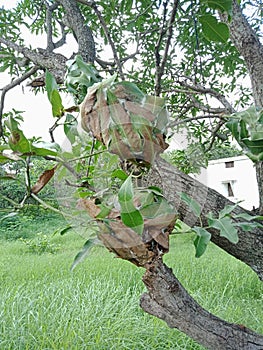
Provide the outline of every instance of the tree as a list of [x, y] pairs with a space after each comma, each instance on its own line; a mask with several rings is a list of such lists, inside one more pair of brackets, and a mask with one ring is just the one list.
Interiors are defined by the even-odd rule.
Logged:
[[[91, 165], [89, 161], [85, 179], [81, 177], [65, 158], [60, 158], [54, 148], [28, 140], [24, 136], [15, 117], [2, 124], [7, 116], [3, 111], [5, 94], [13, 87], [30, 78], [29, 86], [40, 89], [45, 83], [55, 120], [54, 127], [50, 129], [51, 139], [54, 144], [53, 130], [63, 123], [65, 132], [71, 140], [79, 159], [90, 159], [90, 154], [103, 152], [104, 146], [99, 145], [98, 138], [106, 144], [106, 138], [115, 135], [120, 143], [118, 133], [98, 135], [98, 125], [91, 124], [90, 113], [97, 113], [94, 106], [104, 99], [98, 95], [99, 88], [92, 89], [82, 105], [83, 126], [91, 130], [95, 138], [83, 148], [74, 145], [76, 134], [76, 119], [71, 113], [78, 108], [64, 108], [60, 97], [58, 84], [63, 84], [68, 65], [71, 74], [67, 75], [66, 86], [74, 95], [77, 104], [82, 100], [89, 86], [100, 81], [100, 76], [111, 73], [110, 84], [116, 79], [115, 72], [123, 83], [115, 86], [114, 95], [107, 95], [108, 99], [130, 101], [131, 96], [149, 104], [162, 113], [162, 96], [167, 96], [167, 105], [171, 115], [170, 127], [174, 129], [182, 125], [188, 129], [195, 142], [202, 148], [203, 154], [210, 150], [217, 138], [224, 141], [232, 133], [247, 153], [256, 162], [260, 199], [259, 214], [263, 215], [262, 108], [263, 76], [262, 45], [260, 41], [260, 3], [256, 1], [240, 3], [236, 0], [223, 2], [197, 1], [110, 1], [100, 2], [83, 0], [31, 1], [25, 0], [20, 2], [14, 10], [1, 10], [2, 33], [0, 37], [2, 70], [7, 70], [12, 77], [19, 76], [2, 89], [0, 134], [4, 141], [1, 147], [1, 161], [8, 159], [19, 160], [34, 155], [57, 161], [68, 169], [81, 183], [80, 189], [86, 196], [94, 190]], [[194, 301], [162, 260], [162, 255], [168, 249], [167, 235], [172, 229], [171, 225], [158, 226], [156, 221], [147, 220], [150, 237], [141, 239], [132, 227], [127, 227], [124, 214], [113, 235], [102, 232], [99, 237], [109, 249], [121, 257], [147, 269], [143, 280], [149, 292], [141, 297], [141, 305], [144, 310], [166, 321], [169, 326], [178, 328], [206, 347], [212, 349], [262, 349], [263, 337], [242, 326], [230, 324], [210, 314]], [[195, 226], [199, 216], [209, 231], [195, 228], [204, 248], [209, 233], [213, 242], [230, 254], [246, 263], [263, 279], [263, 243], [262, 226], [256, 221], [260, 218], [231, 203], [224, 197], [177, 170], [157, 156], [146, 175], [138, 180], [142, 183], [161, 187], [165, 196], [176, 208], [179, 218], [191, 227]], [[121, 187], [122, 191], [119, 195], [122, 213], [136, 218], [137, 230], [144, 229], [140, 214], [133, 204], [127, 209], [126, 197], [132, 198], [132, 185], [128, 177]], [[42, 34], [47, 38], [45, 48], [34, 49], [25, 45], [20, 33], [21, 25], [35, 35]], [[150, 123], [146, 128], [139, 130], [144, 140], [154, 140], [161, 150], [166, 148], [161, 125], [154, 129]], [[65, 44], [68, 35], [73, 35], [78, 45], [78, 57], [74, 52], [69, 58], [56, 51]], [[150, 194], [158, 204], [166, 206], [163, 214], [169, 213], [172, 223], [173, 211], [156, 188], [151, 187]], [[218, 213], [229, 223], [230, 212], [235, 225], [224, 231], [223, 237], [216, 217], [208, 212]], [[35, 192], [28, 184], [26, 193], [37, 200], [41, 185], [47, 183], [50, 173], [40, 177]], [[87, 205], [91, 216], [98, 216], [98, 197], [96, 202], [81, 202]], [[249, 73], [253, 93], [241, 84], [238, 90], [238, 79], [243, 79]], [[253, 96], [255, 108], [231, 116], [239, 106], [245, 109], [251, 102]], [[161, 97], [150, 103], [141, 91]], [[228, 96], [235, 92], [239, 94], [239, 99], [230, 104]], [[106, 46], [111, 48], [111, 60], [104, 60]], [[13, 154], [5, 153], [7, 135]], [[255, 11], [247, 20], [242, 11]], [[123, 155], [125, 147], [120, 150], [110, 149], [119, 155]], [[117, 178], [127, 177], [123, 172], [118, 172]], [[128, 80], [136, 84], [141, 90], [133, 85], [124, 84]], [[97, 70], [93, 69], [85, 63], [95, 64]], [[111, 215], [120, 216], [120, 212], [111, 211]], [[134, 249], [126, 249], [130, 241]], [[149, 162], [139, 165], [148, 168]], [[244, 222], [244, 218], [250, 221], [250, 225]], [[184, 201], [179, 194], [184, 192]], [[236, 239], [237, 231], [239, 239], [237, 244]]]

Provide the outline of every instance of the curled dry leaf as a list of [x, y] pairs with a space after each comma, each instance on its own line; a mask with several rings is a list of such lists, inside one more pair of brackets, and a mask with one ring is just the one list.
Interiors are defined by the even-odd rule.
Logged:
[[93, 218], [97, 218], [95, 217], [100, 213], [101, 209], [95, 204], [95, 198], [91, 199], [80, 198], [77, 203], [77, 207], [78, 209], [82, 209], [86, 211], [87, 211], [88, 215]]
[[58, 166], [56, 166], [51, 169], [44, 171], [38, 179], [35, 185], [31, 188], [31, 192], [35, 194], [39, 193], [50, 180], [53, 176], [57, 167]]
[[123, 259], [127, 260], [133, 263], [138, 266], [144, 266], [148, 264], [156, 258], [156, 254], [152, 251], [148, 249], [147, 245], [145, 245], [140, 236], [135, 233], [132, 229], [127, 227], [120, 220], [115, 222], [111, 222], [106, 229], [106, 226], [102, 227], [102, 233], [98, 236], [103, 243], [110, 251], [115, 253], [119, 257]]
[[142, 237], [144, 242], [147, 243], [153, 240], [157, 242], [164, 250], [164, 251], [168, 251], [169, 249], [169, 235], [172, 231], [173, 230], [176, 219], [176, 214], [174, 213], [170, 213], [147, 219], [144, 220], [144, 232]]

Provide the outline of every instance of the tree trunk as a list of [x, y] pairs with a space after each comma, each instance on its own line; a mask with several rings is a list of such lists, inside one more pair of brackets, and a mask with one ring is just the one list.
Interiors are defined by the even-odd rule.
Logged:
[[237, 325], [226, 322], [209, 313], [194, 301], [176, 278], [170, 269], [159, 259], [152, 264], [147, 270], [143, 278], [143, 280], [149, 292], [142, 295], [140, 303], [143, 310], [165, 321], [169, 327], [178, 329], [186, 334], [208, 349], [217, 350], [227, 349], [236, 350], [263, 350], [263, 336], [257, 334], [241, 325]]
[[257, 177], [258, 187], [260, 202], [258, 213], [258, 214], [263, 216], [263, 163], [262, 161], [256, 164], [256, 173]]
[[[263, 46], [260, 41], [258, 36], [248, 22], [236, 0], [233, 0], [233, 9], [230, 22], [227, 15], [221, 13], [221, 19], [225, 21], [229, 26], [231, 39], [236, 48], [243, 57], [247, 67], [251, 82], [255, 106], [259, 108], [263, 108]], [[263, 216], [263, 162], [259, 162], [256, 166], [257, 178], [260, 202], [259, 209], [259, 213]]]
[[[207, 220], [206, 215], [210, 212], [217, 213], [225, 207], [225, 205], [234, 204], [215, 190], [209, 188], [187, 175], [181, 172], [176, 168], [159, 157], [144, 182], [147, 185], [155, 185], [161, 187], [167, 199], [173, 203], [179, 214], [179, 218], [185, 223], [191, 227], [195, 225], [200, 225], [199, 220], [190, 209], [185, 202], [181, 200], [180, 193], [183, 192], [198, 202], [202, 208], [201, 219], [203, 225], [207, 225]], [[226, 238], [219, 236], [219, 231], [215, 230], [210, 231], [212, 235], [211, 241], [224, 250], [233, 256], [242, 261], [252, 268], [257, 274], [262, 281], [263, 279], [263, 230], [258, 228], [247, 232], [238, 229], [239, 241], [237, 244], [230, 243]], [[253, 214], [240, 207], [236, 207], [233, 212], [234, 214], [245, 213]], [[235, 219], [234, 222], [240, 222], [240, 219]]]

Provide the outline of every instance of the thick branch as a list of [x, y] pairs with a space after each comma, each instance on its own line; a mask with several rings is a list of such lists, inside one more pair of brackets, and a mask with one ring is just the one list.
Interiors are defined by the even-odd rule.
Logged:
[[53, 38], [52, 21], [52, 12], [57, 8], [58, 4], [56, 3], [51, 6], [45, 1], [46, 11], [46, 24], [47, 42], [47, 50], [51, 52], [53, 51], [55, 47], [53, 42]]
[[237, 49], [244, 58], [251, 80], [253, 92], [253, 97], [254, 97], [256, 106], [263, 107], [263, 71], [262, 67], [263, 63], [263, 46], [260, 41], [258, 36], [250, 25], [247, 20], [243, 14], [239, 5], [236, 0], [233, 0], [233, 6], [231, 19], [230, 23], [226, 15], [221, 14], [221, 18], [229, 25], [231, 39], [233, 43]]
[[48, 51], [43, 49], [33, 50], [23, 46], [17, 44], [1, 37], [0, 38], [0, 43], [1, 43], [10, 48], [21, 54], [26, 58], [33, 62], [35, 65], [48, 70], [53, 73], [56, 78], [59, 82], [62, 82], [66, 71], [66, 64], [67, 58], [63, 55]]
[[85, 20], [75, 0], [55, 0], [62, 5], [66, 13], [66, 25], [71, 28], [78, 43], [79, 47], [78, 52], [82, 57], [85, 62], [94, 63], [95, 57], [95, 45], [91, 29], [86, 25]]
[[[227, 16], [221, 13], [221, 18], [229, 25], [231, 40], [239, 52], [244, 58], [250, 76], [252, 87], [256, 107], [263, 108], [263, 46], [260, 41], [259, 38], [243, 14], [239, 5], [236, 0], [233, 0], [233, 9], [232, 11], [231, 22], [229, 22]], [[260, 197], [260, 205], [259, 210], [263, 215], [263, 170], [262, 172], [263, 164], [262, 162], [256, 166], [257, 174], [258, 186]]]
[[149, 292], [142, 295], [140, 303], [141, 307], [147, 312], [165, 321], [169, 327], [179, 329], [208, 349], [215, 350], [253, 350], [259, 350], [263, 348], [263, 336], [257, 334], [241, 325], [237, 325], [226, 322], [211, 314], [194, 301], [176, 278], [170, 269], [160, 260], [153, 263], [147, 270], [143, 278], [143, 280]]
[[[165, 161], [159, 158], [147, 178], [147, 185], [156, 185], [162, 188], [167, 199], [173, 203], [179, 214], [181, 220], [191, 227], [199, 223], [198, 219], [191, 211], [186, 203], [181, 200], [180, 193], [183, 192], [198, 202], [202, 208], [201, 218], [204, 225], [208, 224], [206, 216], [209, 212], [217, 213], [227, 205], [232, 204], [228, 199], [197, 181], [191, 177], [181, 172], [173, 166], [169, 164]], [[263, 230], [259, 228], [246, 232], [239, 229], [239, 243], [233, 244], [223, 237], [219, 237], [219, 232], [216, 230], [211, 231], [212, 235], [211, 241], [233, 256], [242, 261], [252, 268], [258, 275], [261, 280], [263, 280]], [[248, 213], [245, 209], [238, 207], [234, 210], [233, 214], [244, 213]], [[237, 223], [240, 219], [235, 219]], [[249, 253], [253, 250], [253, 254]]]

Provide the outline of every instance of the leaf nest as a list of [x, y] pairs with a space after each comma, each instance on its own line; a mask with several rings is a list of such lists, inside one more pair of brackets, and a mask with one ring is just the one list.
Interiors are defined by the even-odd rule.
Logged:
[[158, 259], [165, 253], [169, 251], [169, 235], [173, 230], [176, 217], [175, 212], [165, 213], [161, 213], [158, 216], [149, 218], [144, 218], [144, 226], [142, 235], [138, 235], [133, 228], [127, 226], [122, 222], [120, 211], [114, 207], [109, 210], [106, 217], [100, 219], [102, 208], [95, 204], [96, 199], [82, 199], [84, 198], [78, 200], [78, 208], [83, 209], [87, 212], [89, 216], [97, 221], [99, 228], [98, 238], [101, 240], [108, 250], [115, 253], [119, 257], [129, 261], [138, 266], [146, 266], [157, 259]]
[[168, 144], [165, 141], [165, 131], [168, 124], [168, 113], [165, 104], [165, 99], [158, 97], [145, 95], [139, 90], [135, 84], [128, 82], [115, 83], [113, 77], [91, 86], [80, 108], [81, 112], [82, 127], [85, 131], [89, 132], [106, 146], [109, 151], [117, 155], [123, 160], [139, 161], [148, 164], [152, 164], [156, 156], [167, 148]]

